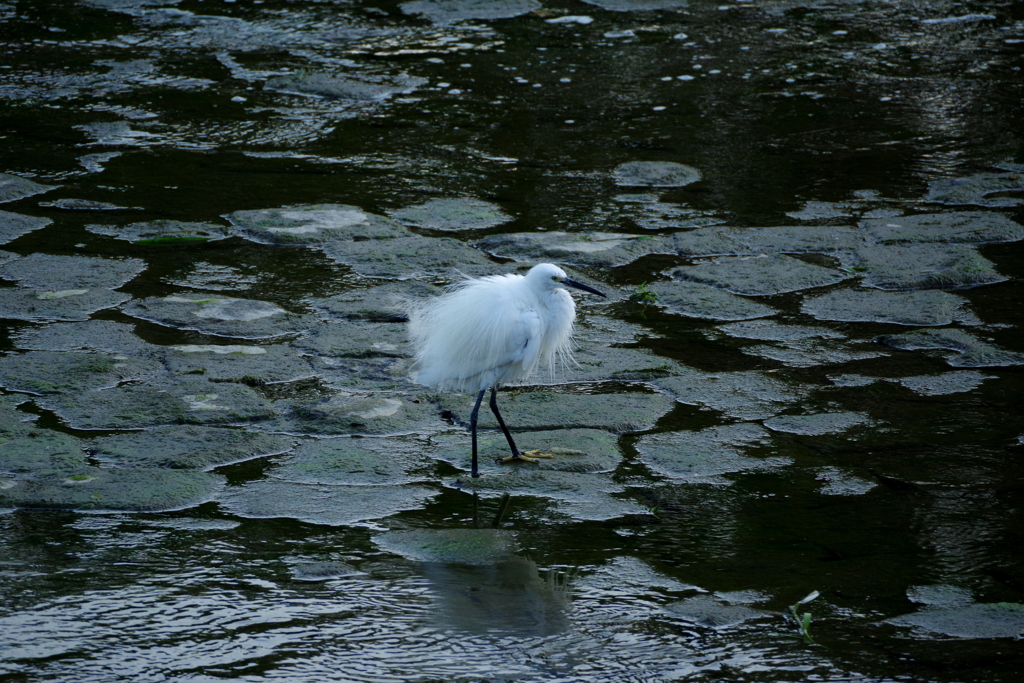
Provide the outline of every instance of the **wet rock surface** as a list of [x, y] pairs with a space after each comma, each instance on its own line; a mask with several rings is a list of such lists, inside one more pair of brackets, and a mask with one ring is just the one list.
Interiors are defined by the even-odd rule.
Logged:
[[[5, 58], [0, 78], [5, 151], [0, 181], [0, 519], [0, 678], [85, 681], [202, 679], [615, 681], [745, 679], [965, 683], [1016, 681], [1021, 655], [1020, 459], [1021, 267], [1024, 243], [1019, 8], [1007, 0], [973, 8], [938, 2], [912, 9], [881, 3], [703, 3], [666, 0], [425, 0], [393, 2], [91, 0], [46, 5], [0, 2]], [[405, 310], [466, 276], [522, 272], [547, 260], [609, 297], [577, 296], [577, 363], [541, 370], [497, 399], [518, 446], [554, 458], [501, 464], [509, 445], [485, 403], [480, 412], [480, 478], [470, 477], [469, 397], [413, 384]], [[811, 647], [790, 611], [810, 614]]]

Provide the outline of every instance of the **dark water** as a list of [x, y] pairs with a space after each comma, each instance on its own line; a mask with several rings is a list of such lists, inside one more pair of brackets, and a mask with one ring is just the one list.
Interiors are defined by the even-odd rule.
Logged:
[[[1024, 4], [821, 2], [262, 2], [95, 0], [87, 2], [0, 2], [0, 200], [3, 421], [0, 425], [0, 681], [1012, 681], [1024, 667], [1022, 315]], [[388, 295], [544, 260], [558, 262], [611, 297], [580, 301], [580, 369], [500, 397], [519, 439], [564, 449], [552, 464], [508, 474], [491, 465], [476, 488], [465, 480], [467, 397], [438, 397], [404, 379], [409, 360], [401, 322], [381, 302]], [[666, 185], [622, 175], [629, 162], [668, 162], [699, 171], [700, 181]], [[536, 248], [502, 236], [521, 233], [548, 241]], [[426, 202], [457, 199], [454, 219]], [[789, 609], [811, 614], [806, 638]], [[483, 450], [499, 455], [503, 440], [488, 433]]]

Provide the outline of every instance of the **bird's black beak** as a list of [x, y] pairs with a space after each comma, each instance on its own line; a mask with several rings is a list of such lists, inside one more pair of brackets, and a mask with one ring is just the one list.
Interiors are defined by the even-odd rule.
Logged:
[[562, 284], [603, 297], [607, 298], [605, 294], [593, 288], [568, 278], [562, 279]]

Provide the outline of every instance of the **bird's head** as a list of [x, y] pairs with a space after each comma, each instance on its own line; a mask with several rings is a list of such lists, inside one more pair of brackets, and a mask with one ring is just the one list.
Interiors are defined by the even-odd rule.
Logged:
[[602, 292], [583, 284], [568, 278], [565, 272], [559, 267], [549, 263], [543, 263], [535, 266], [529, 270], [525, 277], [528, 284], [540, 291], [556, 289], [574, 288], [604, 297], [607, 297]]

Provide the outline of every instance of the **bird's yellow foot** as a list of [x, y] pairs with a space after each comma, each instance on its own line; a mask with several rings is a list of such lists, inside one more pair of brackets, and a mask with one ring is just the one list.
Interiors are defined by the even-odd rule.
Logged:
[[508, 456], [501, 460], [502, 463], [509, 463], [517, 460], [536, 464], [540, 464], [538, 459], [550, 459], [554, 457], [553, 455], [541, 453], [539, 449], [535, 449], [524, 453], [519, 453], [518, 455]]

